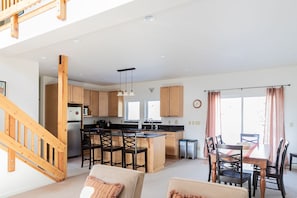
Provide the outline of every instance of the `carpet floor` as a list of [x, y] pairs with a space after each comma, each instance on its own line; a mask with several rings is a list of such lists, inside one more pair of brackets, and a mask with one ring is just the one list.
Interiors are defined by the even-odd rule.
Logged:
[[[179, 177], [207, 181], [208, 171], [208, 160], [197, 159], [195, 160], [181, 159], [183, 160], [167, 160], [165, 168], [159, 172], [153, 173], [147, 173], [145, 176], [141, 198], [164, 198], [166, 197], [168, 182], [171, 177]], [[37, 189], [31, 190], [11, 197], [14, 198], [42, 198], [65, 197], [78, 198], [86, 177], [87, 177], [89, 170], [86, 164], [82, 169], [80, 166], [80, 158], [75, 158], [73, 159], [69, 159], [68, 164], [68, 178], [61, 182], [49, 185]], [[286, 198], [297, 198], [297, 169], [290, 171], [286, 169], [284, 175], [284, 179], [286, 191]], [[277, 190], [266, 189], [266, 193], [265, 194], [267, 198], [281, 198], [281, 192]], [[261, 197], [260, 196], [259, 188], [256, 192], [255, 198]], [[267, 184], [268, 188], [271, 185]]]

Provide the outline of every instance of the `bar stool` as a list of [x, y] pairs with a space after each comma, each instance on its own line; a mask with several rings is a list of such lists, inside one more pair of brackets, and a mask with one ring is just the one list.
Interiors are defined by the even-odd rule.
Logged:
[[[124, 159], [123, 146], [115, 145], [113, 144], [112, 131], [108, 129], [100, 129], [100, 133], [101, 151], [101, 164], [105, 164], [110, 163], [111, 166], [119, 164], [121, 164], [123, 168], [124, 166]], [[117, 152], [120, 151], [121, 153], [121, 162], [118, 163], [114, 162], [113, 161], [113, 152]], [[104, 154], [105, 152], [109, 152], [110, 154], [110, 160], [108, 161], [104, 161]]]
[[[92, 162], [94, 166], [95, 162], [96, 161], [101, 161], [95, 159], [95, 154], [94, 150], [97, 149], [101, 149], [101, 144], [96, 142], [92, 141], [92, 136], [98, 132], [98, 130], [96, 129], [82, 129], [80, 130], [81, 136], [81, 157], [82, 163], [81, 161], [81, 166], [82, 168], [85, 160], [89, 160], [89, 170], [91, 167]], [[85, 156], [85, 151], [88, 151], [88, 157]]]
[[291, 172], [292, 164], [292, 159], [293, 157], [297, 157], [297, 153], [290, 153], [290, 162], [289, 169]]
[[[122, 137], [124, 150], [123, 148], [124, 165], [125, 169], [128, 165], [132, 165], [133, 169], [136, 170], [137, 170], [137, 168], [143, 167], [145, 168], [145, 172], [147, 172], [147, 148], [145, 147], [138, 147], [137, 144], [137, 131], [133, 130], [122, 129]], [[137, 155], [141, 153], [144, 153], [144, 164], [138, 164], [137, 161]], [[132, 156], [132, 163], [127, 164], [126, 158], [126, 154], [131, 154]]]

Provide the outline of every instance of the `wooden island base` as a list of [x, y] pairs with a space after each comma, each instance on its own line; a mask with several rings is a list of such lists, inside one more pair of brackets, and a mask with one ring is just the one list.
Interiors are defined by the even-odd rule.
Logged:
[[[148, 173], [153, 173], [162, 170], [165, 166], [165, 135], [151, 135], [147, 136], [139, 137], [137, 139], [137, 145], [140, 147], [145, 147], [148, 149], [147, 158], [147, 163]], [[121, 162], [121, 152], [114, 152], [113, 155], [113, 161], [118, 163]], [[113, 143], [116, 145], [122, 145], [122, 137], [118, 136], [114, 136], [116, 137], [113, 137]], [[144, 153], [142, 153], [137, 155], [137, 163], [140, 164], [144, 164]], [[95, 154], [95, 158], [100, 160], [101, 156], [100, 151], [96, 149]], [[127, 163], [131, 163], [131, 155], [127, 154], [126, 159]], [[109, 153], [104, 154], [105, 161], [109, 161]], [[145, 169], [141, 167], [136, 170], [143, 171], [145, 171]], [[128, 166], [127, 168], [132, 169], [132, 166]], [[100, 140], [95, 137], [98, 140], [94, 140], [96, 141]]]

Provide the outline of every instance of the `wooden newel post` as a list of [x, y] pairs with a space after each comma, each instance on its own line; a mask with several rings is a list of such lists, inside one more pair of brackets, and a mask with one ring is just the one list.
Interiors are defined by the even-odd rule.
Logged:
[[59, 169], [63, 171], [65, 174], [65, 179], [67, 175], [67, 111], [68, 91], [68, 57], [63, 55], [59, 56], [58, 77], [58, 117], [58, 139], [63, 142], [66, 146], [65, 148], [65, 152], [63, 154], [59, 153]]

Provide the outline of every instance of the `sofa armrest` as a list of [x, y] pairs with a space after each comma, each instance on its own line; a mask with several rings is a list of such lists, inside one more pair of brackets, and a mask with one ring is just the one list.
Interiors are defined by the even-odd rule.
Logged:
[[124, 185], [124, 188], [120, 195], [120, 198], [140, 198], [142, 190], [144, 177], [144, 172], [118, 167], [98, 164], [93, 166], [91, 170], [89, 175], [93, 176], [106, 182], [113, 183], [120, 183]]
[[204, 196], [208, 198], [231, 197], [242, 198], [248, 198], [248, 190], [244, 188], [241, 187], [231, 186], [215, 183], [201, 181], [189, 179], [175, 177], [170, 179], [167, 194], [167, 198], [172, 190], [174, 190], [183, 194], [199, 195]]

